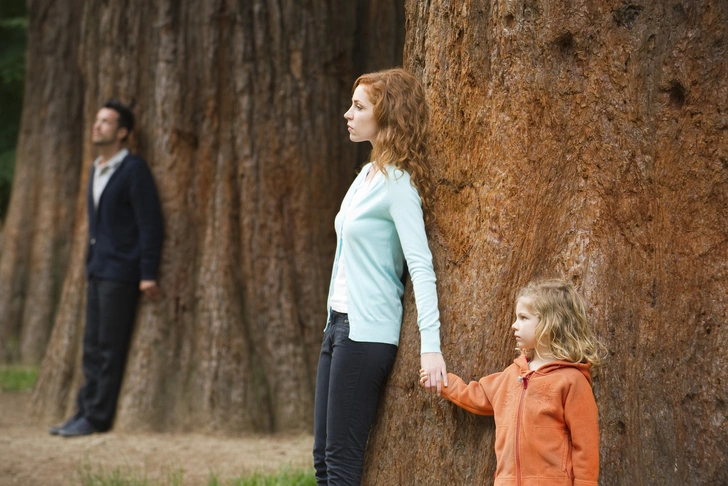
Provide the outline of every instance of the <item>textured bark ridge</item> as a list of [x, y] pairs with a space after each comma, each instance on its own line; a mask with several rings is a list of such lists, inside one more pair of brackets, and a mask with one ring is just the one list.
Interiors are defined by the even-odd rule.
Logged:
[[23, 104], [23, 115], [17, 149], [17, 159], [12, 194], [0, 246], [0, 362], [15, 361], [38, 363], [43, 356], [50, 333], [68, 263], [81, 167], [82, 100], [81, 75], [75, 63], [68, 60], [74, 59], [80, 37], [79, 22], [83, 2], [71, 1], [62, 5], [46, 1], [32, 1], [28, 7], [37, 14], [30, 17], [26, 78], [31, 89], [26, 89]]
[[[56, 60], [58, 66], [79, 64], [83, 81], [83, 114], [75, 123], [83, 133], [83, 155], [76, 154], [73, 192], [77, 207], [68, 267], [53, 330], [33, 399], [36, 417], [55, 420], [73, 410], [74, 394], [82, 379], [79, 363], [84, 312], [85, 188], [93, 154], [87, 134], [99, 105], [108, 96], [135, 101], [138, 127], [131, 145], [148, 160], [160, 191], [167, 225], [160, 279], [165, 298], [159, 303], [144, 302], [140, 308], [118, 410], [117, 429], [260, 431], [311, 430], [315, 369], [325, 317], [325, 302], [335, 241], [332, 219], [359, 162], [356, 146], [349, 142], [342, 115], [349, 103], [351, 82], [363, 71], [401, 64], [404, 9], [367, 2], [218, 2], [188, 1], [85, 2], [80, 18], [78, 55]], [[377, 40], [360, 34], [361, 29], [374, 31], [372, 19], [383, 19]], [[44, 13], [31, 7], [31, 18]], [[29, 81], [29, 92], [39, 89]]]
[[[600, 485], [728, 484], [728, 394], [726, 384], [728, 332], [728, 72], [728, 3], [717, 1], [675, 2], [606, 2], [466, 1], [406, 2], [407, 22], [404, 63], [424, 80], [431, 105], [435, 167], [439, 183], [435, 200], [436, 220], [429, 230], [437, 270], [445, 357], [450, 369], [468, 380], [503, 369], [513, 358], [511, 332], [515, 291], [533, 278], [557, 275], [571, 278], [590, 301], [592, 324], [609, 349], [609, 358], [594, 388], [600, 410], [602, 471]], [[418, 336], [410, 297], [398, 359], [368, 449], [365, 484], [492, 484], [495, 467], [493, 448], [495, 426], [492, 419], [473, 416], [417, 389]]]

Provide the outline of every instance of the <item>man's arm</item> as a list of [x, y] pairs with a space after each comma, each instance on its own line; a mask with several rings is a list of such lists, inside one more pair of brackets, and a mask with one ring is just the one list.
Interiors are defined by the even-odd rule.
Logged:
[[140, 263], [140, 271], [141, 275], [140, 290], [150, 297], [154, 298], [160, 295], [159, 288], [157, 284], [157, 273], [160, 261], [163, 238], [163, 220], [158, 192], [151, 173], [144, 161], [138, 161], [132, 178], [131, 191], [131, 201], [139, 231]]

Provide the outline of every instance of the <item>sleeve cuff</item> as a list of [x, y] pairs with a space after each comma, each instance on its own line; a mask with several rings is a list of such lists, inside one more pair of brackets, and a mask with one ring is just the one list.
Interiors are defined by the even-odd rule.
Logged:
[[436, 353], [441, 353], [440, 342], [439, 329], [433, 332], [421, 332], [421, 354], [433, 352]]

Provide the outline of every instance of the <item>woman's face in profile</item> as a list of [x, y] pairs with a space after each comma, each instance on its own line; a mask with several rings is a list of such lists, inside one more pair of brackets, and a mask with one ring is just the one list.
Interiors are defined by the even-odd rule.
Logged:
[[344, 115], [347, 122], [347, 127], [349, 132], [350, 140], [354, 142], [370, 141], [372, 144], [378, 134], [379, 128], [374, 116], [374, 107], [370, 100], [368, 92], [363, 85], [358, 85], [354, 91], [352, 98], [352, 105]]

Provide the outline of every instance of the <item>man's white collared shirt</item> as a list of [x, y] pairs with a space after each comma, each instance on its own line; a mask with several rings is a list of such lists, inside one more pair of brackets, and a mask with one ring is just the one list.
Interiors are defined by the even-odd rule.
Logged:
[[124, 159], [129, 153], [128, 149], [124, 148], [118, 152], [112, 157], [102, 166], [100, 168], [100, 163], [103, 157], [98, 157], [94, 162], [94, 168], [93, 188], [92, 188], [95, 207], [98, 207], [100, 198], [109, 180], [115, 171]]

